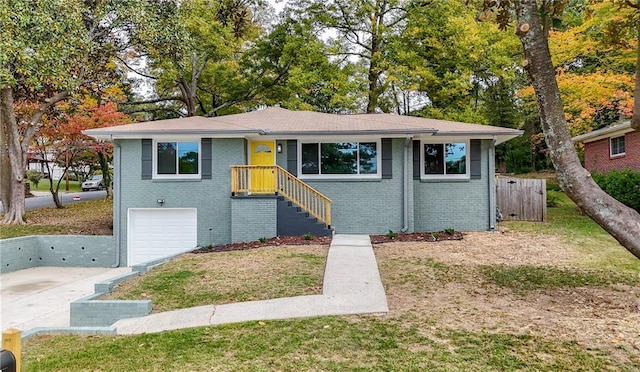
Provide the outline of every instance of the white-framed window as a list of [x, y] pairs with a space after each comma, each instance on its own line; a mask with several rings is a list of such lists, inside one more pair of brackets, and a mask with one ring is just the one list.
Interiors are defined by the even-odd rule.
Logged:
[[153, 145], [153, 177], [159, 179], [164, 178], [200, 178], [201, 149], [199, 140], [194, 139], [192, 140], [154, 140]]
[[470, 176], [470, 166], [469, 157], [470, 145], [468, 140], [435, 141], [431, 140], [425, 140], [421, 142], [421, 179], [457, 178], [468, 179]]
[[624, 136], [614, 137], [610, 138], [610, 156], [613, 157], [617, 156], [621, 156], [625, 154], [625, 136], [623, 135]]
[[373, 140], [336, 142], [328, 141], [306, 141], [300, 143], [299, 151], [299, 176], [303, 178], [381, 178], [381, 140]]

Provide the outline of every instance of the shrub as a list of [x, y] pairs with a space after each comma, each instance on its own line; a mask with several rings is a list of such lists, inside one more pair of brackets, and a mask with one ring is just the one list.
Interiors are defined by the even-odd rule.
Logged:
[[555, 192], [551, 191], [550, 191], [548, 192], [547, 193], [547, 199], [546, 201], [547, 207], [556, 207], [561, 204], [561, 201], [559, 197]]
[[558, 192], [562, 191], [561, 188], [557, 182], [551, 180], [547, 180], [546, 183], [546, 190], [549, 191], [553, 191]]
[[449, 235], [454, 235], [455, 233], [455, 232], [454, 228], [446, 228], [445, 227], [444, 232]]
[[33, 183], [36, 188], [37, 188], [40, 181], [44, 176], [45, 175], [41, 172], [36, 170], [30, 169], [26, 171], [26, 173], [27, 179]]
[[314, 236], [309, 232], [302, 235], [302, 236], [304, 240], [313, 240], [314, 238]]
[[394, 232], [391, 230], [389, 230], [389, 231], [386, 235], [389, 239], [394, 240], [398, 235], [398, 233]]
[[614, 170], [604, 174], [594, 174], [593, 177], [594, 181], [606, 192], [617, 200], [634, 209], [640, 212], [640, 172], [635, 172], [628, 169], [623, 170]]

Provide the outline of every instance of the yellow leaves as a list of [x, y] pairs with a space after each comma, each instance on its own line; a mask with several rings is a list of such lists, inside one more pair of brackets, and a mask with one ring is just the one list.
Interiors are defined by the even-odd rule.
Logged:
[[[617, 74], [598, 72], [586, 74], [562, 73], [556, 75], [565, 111], [565, 118], [573, 136], [591, 130], [596, 125], [595, 120], [596, 114], [603, 110], [617, 110], [621, 118], [631, 116], [633, 104], [634, 77], [630, 74]], [[533, 104], [535, 100], [535, 95], [532, 86], [519, 90], [517, 95], [524, 101]]]

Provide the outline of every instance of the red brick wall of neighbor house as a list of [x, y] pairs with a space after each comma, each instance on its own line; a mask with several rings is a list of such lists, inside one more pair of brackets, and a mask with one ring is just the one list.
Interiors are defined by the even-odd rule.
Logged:
[[624, 169], [628, 168], [640, 172], [640, 132], [630, 132], [625, 134], [625, 155], [611, 158], [608, 138], [588, 143], [585, 144], [585, 168], [592, 172], [600, 172], [604, 173], [614, 169]]

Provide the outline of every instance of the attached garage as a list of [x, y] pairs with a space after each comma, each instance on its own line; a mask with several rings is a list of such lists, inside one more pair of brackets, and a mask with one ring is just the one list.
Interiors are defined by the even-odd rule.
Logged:
[[129, 266], [167, 257], [192, 250], [197, 246], [197, 208], [129, 208], [128, 213], [128, 236], [127, 240], [128, 256], [127, 262]]

